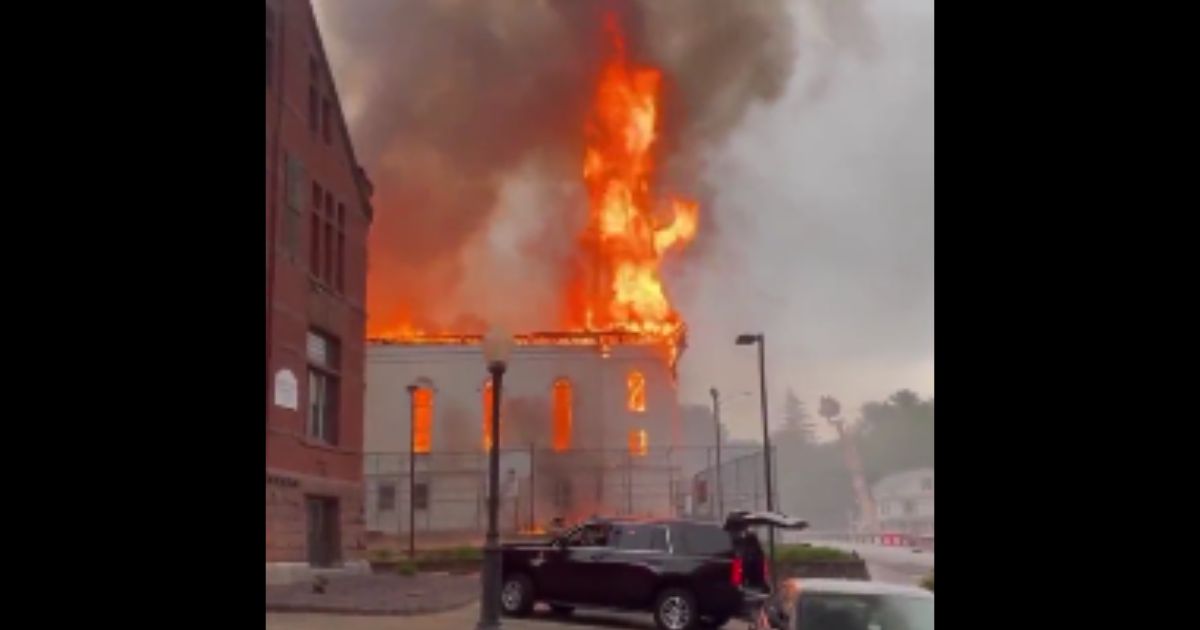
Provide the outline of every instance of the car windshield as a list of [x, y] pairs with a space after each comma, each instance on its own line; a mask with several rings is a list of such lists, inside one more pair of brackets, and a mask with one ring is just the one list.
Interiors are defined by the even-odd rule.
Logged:
[[863, 594], [807, 593], [800, 598], [795, 630], [934, 630], [934, 608], [933, 599], [897, 595]]

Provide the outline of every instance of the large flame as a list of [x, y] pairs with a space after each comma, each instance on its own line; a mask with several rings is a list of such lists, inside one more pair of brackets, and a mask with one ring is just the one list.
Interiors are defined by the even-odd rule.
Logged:
[[[675, 367], [685, 329], [681, 316], [672, 306], [663, 285], [660, 268], [665, 256], [689, 243], [696, 235], [698, 224], [698, 203], [674, 196], [656, 197], [654, 186], [656, 150], [660, 129], [662, 71], [630, 61], [618, 21], [610, 14], [603, 23], [609, 43], [609, 56], [600, 70], [584, 130], [585, 146], [580, 170], [588, 193], [588, 223], [579, 240], [581, 246], [579, 271], [565, 288], [566, 311], [562, 330], [554, 333], [530, 333], [517, 336], [517, 344], [543, 343], [599, 346], [603, 350], [613, 343], [655, 344], [666, 348], [666, 360]], [[407, 309], [400, 313], [389, 313], [391, 321], [374, 324], [369, 335], [374, 340], [430, 344], [478, 343], [478, 330], [435, 330], [414, 325]]]
[[682, 198], [657, 199], [652, 195], [656, 144], [660, 129], [661, 91], [662, 73], [656, 68], [631, 63], [617, 21], [610, 14], [604, 23], [611, 43], [609, 59], [602, 68], [585, 129], [586, 148], [581, 169], [589, 197], [589, 222], [581, 240], [587, 258], [571, 294], [578, 297], [569, 314], [571, 325], [589, 330], [615, 330], [673, 336], [682, 330], [682, 320], [670, 304], [662, 283], [660, 267], [665, 254], [692, 241], [697, 231], [698, 204]]

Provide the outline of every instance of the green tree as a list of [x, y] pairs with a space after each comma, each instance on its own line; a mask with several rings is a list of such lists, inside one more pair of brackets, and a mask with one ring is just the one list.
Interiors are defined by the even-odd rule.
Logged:
[[911, 390], [899, 390], [883, 402], [872, 402], [864, 404], [861, 409], [862, 438], [860, 445], [869, 482], [873, 483], [883, 476], [916, 468], [934, 466], [934, 399], [923, 400]]
[[811, 416], [807, 410], [804, 402], [797, 397], [792, 389], [788, 388], [785, 395], [783, 414], [784, 425], [780, 433], [780, 439], [787, 441], [795, 441], [797, 445], [808, 446], [816, 444], [816, 428]]

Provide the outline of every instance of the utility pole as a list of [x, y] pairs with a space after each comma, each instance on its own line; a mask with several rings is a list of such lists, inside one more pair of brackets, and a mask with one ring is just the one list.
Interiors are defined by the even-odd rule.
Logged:
[[[735, 343], [739, 345], [757, 345], [760, 383], [760, 397], [763, 435], [763, 453], [767, 512], [774, 512], [771, 454], [772, 450], [769, 435], [769, 422], [767, 392], [765, 373], [765, 333], [743, 334], [737, 337]], [[773, 526], [768, 526], [771, 574], [773, 578], [777, 575], [775, 563], [776, 541], [775, 530]]]
[[723, 500], [721, 445], [721, 434], [720, 413], [719, 392], [714, 386], [709, 390], [712, 398], [715, 434], [716, 455], [715, 478], [716, 501], [718, 518], [724, 515]]

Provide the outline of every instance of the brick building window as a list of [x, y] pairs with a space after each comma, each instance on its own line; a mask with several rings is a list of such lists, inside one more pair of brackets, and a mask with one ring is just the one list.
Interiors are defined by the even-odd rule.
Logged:
[[307, 338], [308, 378], [308, 412], [307, 435], [318, 440], [331, 444], [336, 444], [338, 439], [338, 422], [340, 378], [340, 343], [332, 337], [318, 331], [309, 331]]
[[552, 431], [552, 447], [554, 451], [561, 452], [570, 449], [572, 434], [572, 385], [566, 378], [560, 378], [553, 383]]
[[634, 370], [629, 373], [627, 379], [627, 408], [631, 411], [638, 413], [645, 412], [646, 407], [645, 384], [645, 377], [641, 372]]
[[395, 509], [396, 487], [392, 484], [380, 484], [377, 489], [377, 507], [379, 511], [391, 511]]
[[428, 387], [419, 387], [413, 393], [413, 424], [412, 447], [414, 453], [425, 454], [431, 452], [432, 440], [432, 431], [434, 400], [434, 391]]
[[281, 241], [284, 251], [293, 256], [297, 253], [299, 246], [298, 242], [303, 212], [304, 186], [306, 180], [303, 163], [293, 155], [285, 155], [285, 208]]
[[310, 59], [309, 69], [310, 81], [308, 99], [309, 129], [312, 134], [317, 134], [319, 123], [319, 65], [317, 59], [314, 57]]
[[323, 274], [321, 276], [327, 285], [332, 285], [333, 271], [333, 222], [334, 206], [333, 197], [327, 189], [324, 200], [325, 210], [323, 230], [324, 232], [323, 255]]
[[312, 276], [340, 293], [344, 291], [345, 223], [345, 207], [341, 202], [336, 203], [331, 191], [324, 189], [318, 182], [312, 182], [312, 205], [310, 219], [309, 271]]
[[310, 246], [309, 250], [310, 264], [310, 273], [314, 276], [320, 277], [320, 243], [321, 223], [320, 210], [323, 197], [323, 192], [321, 186], [317, 183], [313, 181], [312, 188], [312, 209], [310, 217]]
[[274, 46], [275, 26], [275, 15], [271, 8], [267, 6], [266, 11], [266, 85], [269, 89], [272, 83], [272, 72], [275, 44]]
[[338, 202], [336, 219], [337, 227], [336, 256], [335, 285], [338, 292], [344, 292], [344, 270], [345, 248], [345, 205]]

